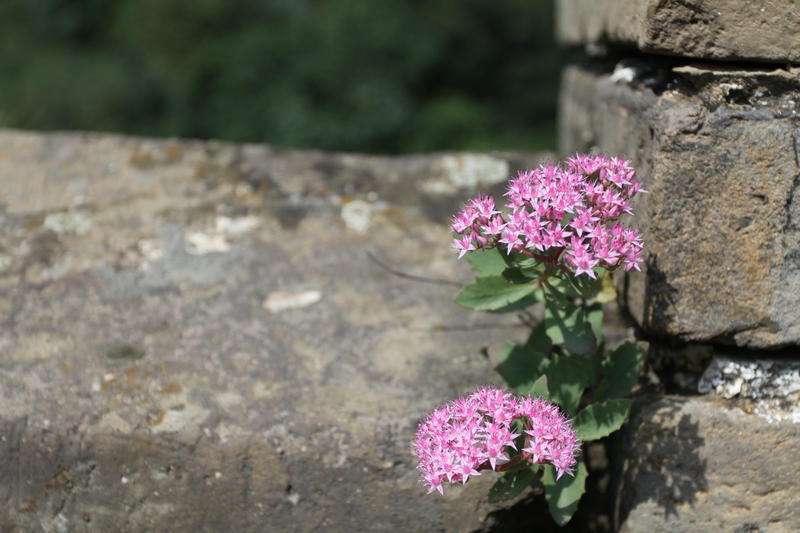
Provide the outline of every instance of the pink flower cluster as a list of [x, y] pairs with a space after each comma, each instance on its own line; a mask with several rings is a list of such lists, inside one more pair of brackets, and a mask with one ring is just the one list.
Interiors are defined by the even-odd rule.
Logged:
[[639, 270], [643, 245], [639, 233], [615, 221], [624, 213], [632, 214], [628, 201], [638, 192], [644, 192], [641, 182], [634, 180], [635, 171], [625, 159], [598, 155], [576, 154], [563, 165], [549, 165], [519, 173], [518, 177], [510, 181], [507, 193], [509, 213], [502, 213], [495, 208], [495, 200], [490, 196], [479, 196], [469, 202], [453, 219], [452, 230], [457, 234], [453, 246], [459, 253], [459, 258], [469, 251], [503, 245], [509, 254], [514, 251], [552, 263], [563, 270], [572, 269], [575, 275], [585, 274], [595, 279], [594, 267], [598, 266], [611, 270], [623, 264], [626, 271], [632, 268]]
[[[555, 467], [559, 478], [565, 473], [572, 475], [580, 445], [569, 419], [563, 416], [557, 406], [542, 399], [524, 396], [519, 398], [498, 388], [489, 387], [478, 390], [469, 396], [455, 400], [431, 413], [418, 428], [414, 444], [423, 481], [429, 486], [429, 493], [437, 490], [443, 494], [442, 482], [463, 483], [484, 469], [501, 470], [523, 460], [536, 464], [548, 463]], [[520, 418], [525, 436], [525, 445], [514, 459], [509, 458], [509, 448], [516, 450], [515, 439], [521, 435], [512, 429], [512, 422]]]

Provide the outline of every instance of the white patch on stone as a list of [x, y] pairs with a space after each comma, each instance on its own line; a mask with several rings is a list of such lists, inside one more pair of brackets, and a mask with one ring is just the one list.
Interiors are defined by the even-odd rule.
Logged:
[[131, 430], [131, 425], [117, 414], [113, 412], [110, 412], [103, 416], [99, 422], [99, 426], [104, 429], [108, 429], [122, 433], [129, 433]]
[[755, 360], [716, 356], [698, 381], [698, 391], [702, 393], [714, 393], [728, 399], [737, 398], [754, 400], [753, 414], [771, 423], [783, 422], [800, 423], [800, 410], [797, 400], [800, 395], [800, 361], [794, 361], [774, 359], [765, 359]]
[[210, 253], [219, 253], [229, 251], [230, 245], [223, 235], [206, 234], [199, 232], [192, 232], [185, 235], [185, 239], [187, 243], [186, 251], [193, 255], [202, 255]]
[[314, 304], [320, 301], [322, 297], [322, 292], [315, 290], [291, 293], [289, 292], [277, 291], [270, 293], [263, 303], [263, 308], [273, 313], [278, 313], [286, 310], [303, 308]]
[[86, 233], [91, 227], [91, 221], [83, 212], [77, 211], [68, 211], [48, 214], [45, 218], [43, 223], [43, 227], [51, 230], [59, 234], [65, 234], [69, 233], [79, 235]]
[[294, 506], [298, 504], [300, 499], [300, 495], [298, 493], [294, 492], [287, 496], [287, 500]]
[[157, 260], [163, 256], [163, 253], [165, 244], [163, 240], [159, 239], [143, 239], [137, 242], [137, 246], [145, 259], [151, 262]]
[[233, 218], [222, 216], [218, 216], [215, 220], [215, 227], [218, 232], [227, 235], [234, 236], [238, 236], [248, 232], [259, 227], [262, 221], [257, 217], [253, 216], [248, 216]]
[[420, 190], [426, 194], [435, 196], [440, 195], [445, 195], [455, 193], [456, 189], [449, 181], [441, 179], [430, 179], [432, 180], [427, 180], [420, 183]]
[[163, 240], [159, 239], [143, 239], [137, 242], [137, 247], [143, 258], [143, 260], [139, 267], [141, 270], [148, 270], [152, 264], [163, 257], [165, 244]]
[[126, 476], [122, 476], [120, 479], [120, 482], [123, 484], [128, 484], [129, 480]]
[[489, 186], [503, 182], [508, 179], [509, 167], [506, 161], [484, 154], [444, 155], [440, 161], [441, 168], [450, 183], [458, 189], [472, 189]]
[[229, 408], [244, 404], [243, 403], [243, 399], [241, 395], [235, 392], [225, 391], [215, 395], [216, 402], [224, 408]]
[[789, 422], [796, 424], [800, 423], [800, 407], [795, 405], [787, 409], [785, 403], [774, 399], [758, 400], [752, 412], [756, 415], [770, 423]]
[[369, 228], [371, 220], [372, 209], [369, 203], [361, 200], [355, 200], [344, 204], [341, 208], [340, 215], [346, 227], [357, 233], [365, 234]]
[[728, 399], [737, 396], [754, 399], [773, 398], [784, 398], [793, 393], [800, 391], [800, 362], [769, 359], [752, 360], [744, 359], [736, 359], [723, 356], [716, 356], [701, 377], [698, 386], [698, 391], [702, 393], [716, 393]]
[[261, 226], [261, 220], [256, 216], [233, 217], [219, 216], [214, 219], [214, 230], [207, 232], [186, 232], [183, 239], [187, 242], [186, 251], [193, 255], [202, 255], [210, 253], [218, 253], [227, 252], [231, 246], [229, 238], [236, 238]]
[[720, 83], [719, 86], [725, 95], [728, 96], [731, 91], [740, 91], [745, 88], [740, 84], [734, 83]]
[[610, 81], [614, 83], [631, 83], [635, 80], [637, 76], [637, 72], [635, 68], [620, 63], [615, 66], [614, 72], [610, 75]]
[[180, 432], [191, 426], [197, 427], [201, 426], [208, 416], [210, 412], [195, 405], [190, 404], [180, 410], [170, 409], [166, 410], [162, 419], [158, 423], [151, 426], [151, 430], [156, 433], [167, 432]]
[[59, 513], [54, 516], [44, 516], [39, 519], [42, 533], [69, 533], [70, 530], [68, 518], [63, 513]]
[[233, 438], [241, 437], [247, 433], [247, 430], [238, 426], [232, 425], [228, 425], [224, 423], [220, 423], [215, 428], [214, 432], [222, 445]]

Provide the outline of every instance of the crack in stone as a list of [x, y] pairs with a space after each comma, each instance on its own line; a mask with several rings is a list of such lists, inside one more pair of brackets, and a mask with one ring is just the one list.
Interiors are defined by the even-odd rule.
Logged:
[[792, 184], [789, 188], [789, 192], [786, 196], [786, 202], [783, 207], [783, 208], [786, 213], [786, 221], [783, 225], [783, 231], [800, 229], [796, 227], [795, 223], [792, 219], [792, 200], [793, 200], [798, 187], [800, 187], [800, 148], [797, 139], [799, 129], [792, 134], [792, 147], [794, 151], [794, 164], [798, 171], [792, 180]]
[[800, 171], [800, 154], [798, 151], [798, 136], [796, 131], [793, 135], [793, 147], [795, 159], [795, 164], [799, 171]]
[[796, 131], [793, 135], [793, 148], [796, 167], [798, 171], [795, 175], [789, 190], [784, 208], [786, 213], [786, 221], [784, 225], [784, 230], [795, 229], [795, 224], [792, 218], [792, 213], [791, 208], [794, 197], [797, 190], [800, 185], [800, 150], [798, 146], [798, 134]]

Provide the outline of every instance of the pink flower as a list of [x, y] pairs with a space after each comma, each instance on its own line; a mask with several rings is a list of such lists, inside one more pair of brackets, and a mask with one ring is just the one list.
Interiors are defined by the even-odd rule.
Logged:
[[640, 268], [642, 244], [639, 234], [634, 230], [623, 227], [617, 220], [623, 214], [633, 214], [629, 201], [634, 195], [644, 191], [629, 161], [622, 158], [585, 154], [576, 154], [563, 164], [542, 166], [522, 172], [509, 182], [506, 193], [508, 213], [497, 210], [492, 196], [476, 196], [453, 218], [452, 229], [458, 235], [453, 245], [461, 257], [472, 250], [502, 246], [508, 255], [513, 251], [552, 263], [558, 268], [578, 276], [584, 274], [593, 278], [595, 265], [611, 270], [623, 266], [627, 270]]
[[501, 216], [495, 214], [483, 228], [486, 234], [492, 236], [500, 236], [502, 232], [506, 225]]
[[471, 201], [470, 204], [476, 211], [481, 219], [487, 220], [500, 212], [495, 210], [495, 202], [493, 197], [489, 196], [483, 196], [479, 195]]
[[[466, 397], [457, 399], [434, 411], [419, 425], [414, 442], [414, 454], [419, 460], [418, 468], [429, 492], [437, 491], [443, 494], [443, 482], [462, 484], [485, 469], [498, 470], [523, 460], [533, 464], [553, 464], [559, 477], [565, 473], [571, 475], [580, 447], [580, 443], [568, 419], [562, 415], [558, 407], [540, 398], [517, 397], [506, 391], [493, 387], [485, 387]], [[511, 427], [516, 419], [520, 422], [523, 433], [518, 433]], [[515, 439], [524, 436], [524, 448], [518, 451]]]
[[477, 211], [473, 207], [469, 206], [463, 209], [453, 217], [452, 228], [453, 232], [457, 233], [461, 233], [472, 226], [478, 215]]
[[473, 243], [471, 238], [467, 235], [460, 238], [455, 238], [453, 244], [453, 248], [459, 251], [459, 259], [465, 255], [469, 251], [473, 251], [477, 249]]

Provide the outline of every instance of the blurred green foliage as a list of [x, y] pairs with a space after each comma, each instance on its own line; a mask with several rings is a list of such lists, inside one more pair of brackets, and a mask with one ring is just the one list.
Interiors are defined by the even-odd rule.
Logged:
[[554, 147], [555, 102], [560, 70], [566, 54], [553, 42], [553, 0], [2, 0], [0, 8], [0, 126], [17, 128], [102, 130], [154, 136], [177, 136], [268, 142], [287, 146], [390, 153], [452, 149], [516, 149], [530, 151]]

